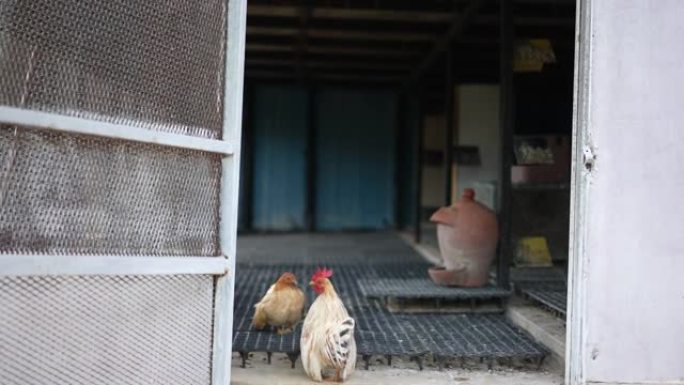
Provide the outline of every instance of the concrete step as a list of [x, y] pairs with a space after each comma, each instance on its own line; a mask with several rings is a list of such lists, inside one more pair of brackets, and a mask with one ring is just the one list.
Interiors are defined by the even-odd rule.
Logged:
[[507, 308], [506, 315], [509, 320], [517, 326], [529, 333], [536, 341], [547, 348], [551, 353], [547, 363], [562, 372], [564, 365], [566, 328], [564, 320], [557, 317], [525, 300], [514, 298], [509, 304]]

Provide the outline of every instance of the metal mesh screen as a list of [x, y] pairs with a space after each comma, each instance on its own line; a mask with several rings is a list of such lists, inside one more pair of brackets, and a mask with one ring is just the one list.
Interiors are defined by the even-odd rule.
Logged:
[[19, 107], [208, 138], [220, 138], [222, 124], [226, 13], [224, 1], [218, 0], [196, 1], [190, 0], [101, 1], [93, 0], [68, 1], [64, 0], [2, 0], [0, 6], [0, 104]]
[[6, 385], [113, 384], [210, 384], [213, 302], [213, 276], [116, 276], [26, 277], [0, 278], [0, 383]]
[[218, 256], [218, 209], [221, 159], [218, 155], [130, 142], [48, 132], [0, 127], [0, 234], [0, 253], [128, 255]]

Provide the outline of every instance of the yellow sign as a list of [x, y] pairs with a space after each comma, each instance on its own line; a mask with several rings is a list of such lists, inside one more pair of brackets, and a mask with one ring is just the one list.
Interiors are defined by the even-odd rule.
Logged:
[[551, 254], [545, 237], [527, 237], [519, 239], [516, 253], [516, 265], [521, 266], [551, 266], [552, 264]]
[[550, 40], [546, 39], [528, 39], [530, 40], [521, 41], [516, 44], [514, 55], [514, 72], [538, 72], [542, 71], [544, 64], [555, 63], [556, 59]]

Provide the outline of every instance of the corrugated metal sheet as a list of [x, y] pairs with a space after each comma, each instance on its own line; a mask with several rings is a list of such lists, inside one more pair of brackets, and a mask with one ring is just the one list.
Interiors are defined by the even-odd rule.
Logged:
[[380, 229], [392, 226], [395, 222], [394, 204], [395, 196], [394, 179], [395, 147], [396, 96], [393, 92], [380, 90], [356, 90], [331, 89], [319, 91], [316, 100], [317, 153], [316, 198], [316, 225], [319, 230], [366, 229]]
[[290, 230], [303, 228], [305, 224], [306, 190], [306, 134], [308, 122], [308, 97], [305, 89], [292, 86], [260, 86], [255, 89], [252, 120], [254, 137], [253, 214], [252, 223], [255, 230]]

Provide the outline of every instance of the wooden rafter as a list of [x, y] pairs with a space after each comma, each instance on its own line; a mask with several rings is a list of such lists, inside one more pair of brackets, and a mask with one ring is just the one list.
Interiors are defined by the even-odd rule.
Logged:
[[452, 19], [453, 21], [446, 33], [434, 40], [431, 51], [425, 57], [422, 62], [418, 65], [409, 78], [409, 83], [415, 82], [427, 71], [440, 56], [444, 54], [446, 48], [461, 36], [468, 25], [477, 14], [484, 4], [486, 0], [471, 0], [467, 7], [461, 12], [454, 15]]
[[[326, 39], [349, 40], [384, 41], [411, 42], [428, 42], [434, 40], [434, 35], [429, 33], [407, 32], [391, 32], [379, 31], [357, 30], [331, 29], [310, 28], [305, 30], [305, 34], [310, 38]], [[292, 27], [275, 27], [249, 26], [247, 29], [247, 35], [261, 36], [292, 37], [300, 35], [300, 29]]]
[[[421, 23], [430, 24], [448, 24], [452, 19], [451, 13], [445, 12], [412, 11], [379, 9], [364, 9], [319, 7], [311, 9], [311, 17], [315, 19], [358, 21], [382, 21], [417, 24]], [[300, 17], [299, 8], [294, 6], [250, 5], [248, 11], [248, 16], [265, 17], [294, 18]], [[522, 26], [574, 26], [574, 13], [565, 17], [561, 16], [545, 17], [519, 15], [515, 17], [515, 25]], [[472, 20], [473, 24], [498, 25], [498, 15], [492, 15], [481, 15]]]
[[[311, 15], [314, 18], [336, 20], [386, 21], [391, 21], [415, 23], [441, 23], [448, 22], [451, 18], [450, 13], [437, 12], [384, 10], [376, 9], [327, 8], [316, 8], [312, 10]], [[298, 12], [297, 7], [289, 6], [255, 5], [248, 6], [248, 15], [253, 16], [294, 18], [298, 16]]]
[[[408, 64], [400, 62], [365, 62], [338, 60], [332, 61], [308, 60], [304, 63], [307, 68], [318, 69], [338, 69], [343, 68], [350, 69], [400, 71], [407, 71], [411, 68]], [[297, 65], [296, 60], [286, 59], [260, 58], [248, 58], [245, 65], [252, 66], [264, 66], [287, 67], [293, 67]]]
[[[403, 57], [407, 57], [419, 55], [422, 51], [396, 49], [380, 47], [376, 48], [357, 47], [337, 46], [308, 46], [306, 52], [313, 54], [325, 54], [351, 56], [366, 56]], [[287, 45], [250, 43], [246, 47], [247, 52], [295, 52], [296, 48], [289, 44]]]

